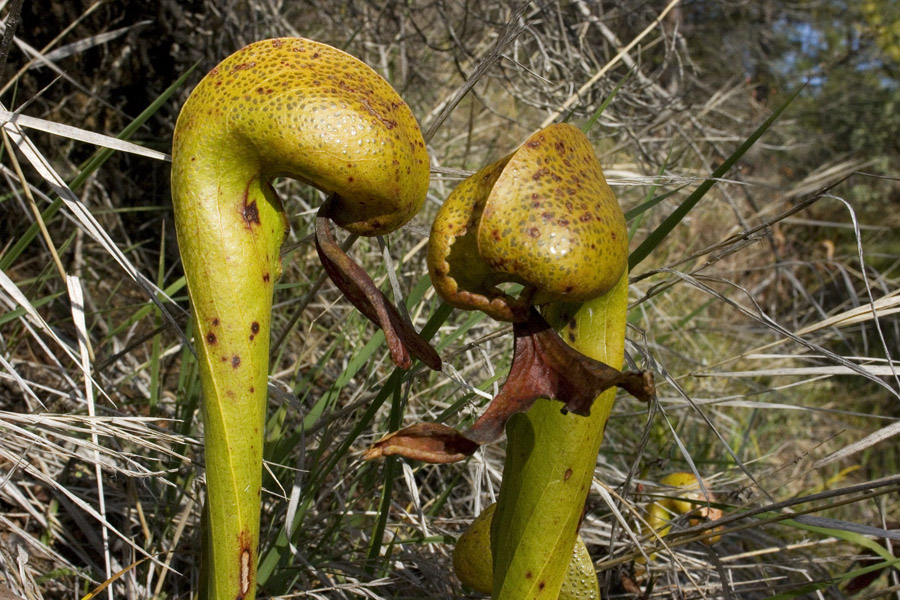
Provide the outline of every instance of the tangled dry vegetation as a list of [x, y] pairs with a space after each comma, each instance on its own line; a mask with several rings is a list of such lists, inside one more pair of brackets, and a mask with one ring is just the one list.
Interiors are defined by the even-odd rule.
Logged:
[[[79, 598], [119, 573], [103, 594], [132, 598], [187, 598], [198, 589], [203, 466], [198, 384], [190, 349], [187, 304], [170, 215], [167, 161], [149, 152], [97, 150], [139, 120], [129, 139], [150, 151], [168, 153], [175, 116], [194, 83], [221, 58], [250, 41], [272, 36], [305, 36], [346, 49], [382, 73], [411, 105], [430, 141], [432, 184], [425, 211], [381, 248], [361, 241], [353, 250], [382, 277], [393, 267], [417, 328], [441, 312], [427, 282], [423, 251], [434, 210], [463, 176], [507, 152], [541, 124], [564, 118], [579, 125], [597, 118], [589, 135], [629, 219], [634, 251], [789, 97], [761, 94], [736, 66], [730, 78], [712, 78], [678, 2], [306, 2], [83, 2], [3, 3], [6, 18], [22, 9], [2, 77], [4, 114], [0, 254], [0, 584], [23, 598]], [[862, 213], [852, 194], [869, 157], [836, 155], [800, 171], [785, 159], [809, 143], [788, 110], [714, 186], [632, 272], [629, 359], [657, 373], [661, 397], [650, 407], [622, 397], [609, 424], [582, 530], [608, 598], [770, 598], [782, 592], [841, 599], [864, 580], [835, 578], [892, 556], [885, 530], [898, 528], [898, 380], [891, 357], [898, 352], [896, 215]], [[358, 460], [362, 448], [389, 429], [388, 419], [465, 421], [494, 393], [510, 362], [504, 326], [465, 314], [451, 314], [433, 338], [449, 367], [436, 376], [413, 370], [401, 399], [380, 393], [392, 372], [378, 337], [322, 277], [308, 237], [320, 194], [288, 180], [277, 187], [291, 215], [292, 230], [276, 300], [261, 557], [268, 576], [261, 592], [272, 597], [355, 598], [473, 597], [449, 573], [452, 542], [499, 487], [502, 444], [456, 467], [402, 464], [397, 474]], [[634, 572], [638, 522], [664, 473], [694, 468], [709, 481], [727, 517], [723, 541], [709, 549], [676, 536], [644, 574]], [[859, 597], [897, 587], [896, 574], [880, 575]]]

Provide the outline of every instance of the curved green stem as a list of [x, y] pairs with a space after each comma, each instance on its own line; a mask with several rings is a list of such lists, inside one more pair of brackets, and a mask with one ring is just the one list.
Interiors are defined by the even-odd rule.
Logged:
[[[404, 225], [421, 207], [429, 183], [428, 160], [422, 135], [409, 108], [382, 78], [360, 61], [334, 48], [305, 39], [276, 39], [255, 43], [226, 58], [198, 84], [179, 115], [173, 143], [172, 194], [179, 244], [196, 330], [195, 342], [204, 397], [203, 414], [205, 440], [208, 524], [205, 589], [208, 600], [251, 600], [255, 595], [261, 497], [261, 475], [273, 287], [281, 272], [279, 251], [289, 223], [270, 183], [277, 176], [295, 177], [333, 195], [317, 221], [317, 244], [334, 282], [397, 342], [391, 348], [396, 363], [408, 366], [410, 360], [404, 343], [418, 335], [399, 318], [371, 281], [339, 250], [327, 230], [329, 219], [357, 235], [381, 235]], [[440, 359], [425, 343], [409, 347], [410, 352], [439, 369]]]
[[[556, 599], [566, 573], [595, 468], [598, 452], [616, 393], [614, 388], [602, 393], [592, 405], [590, 417], [563, 414], [558, 403], [540, 399], [529, 411], [514, 416], [507, 424], [508, 442], [504, 475], [492, 530], [494, 573], [493, 599], [500, 600]], [[592, 358], [618, 368], [623, 362], [627, 299], [627, 272], [611, 291], [576, 308], [571, 305], [553, 304], [547, 311], [548, 320], [575, 349]]]

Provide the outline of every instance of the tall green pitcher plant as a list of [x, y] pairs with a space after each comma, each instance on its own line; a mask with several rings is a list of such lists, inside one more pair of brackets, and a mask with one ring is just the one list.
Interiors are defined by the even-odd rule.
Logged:
[[355, 235], [373, 236], [388, 233], [408, 222], [421, 207], [429, 184], [429, 165], [424, 140], [412, 112], [388, 83], [362, 62], [329, 46], [305, 39], [269, 39], [243, 48], [220, 63], [197, 85], [179, 115], [173, 143], [172, 192], [179, 246], [189, 291], [203, 396], [208, 528], [203, 600], [250, 600], [255, 596], [260, 524], [261, 480], [273, 287], [281, 272], [280, 250], [289, 222], [270, 182], [281, 175], [301, 180], [330, 194], [316, 217], [316, 247], [323, 266], [333, 281], [364, 314], [384, 329], [394, 363], [407, 369], [415, 356], [437, 370], [441, 359], [388, 302], [364, 271], [341, 250], [331, 232], [332, 222]]

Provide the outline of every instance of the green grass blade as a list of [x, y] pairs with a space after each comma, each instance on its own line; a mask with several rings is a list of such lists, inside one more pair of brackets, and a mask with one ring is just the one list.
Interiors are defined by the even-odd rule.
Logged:
[[677, 193], [686, 187], [686, 184], [672, 190], [651, 198], [628, 211], [625, 214], [626, 221], [630, 222], [631, 221], [645, 213], [649, 209], [657, 205], [667, 198]]
[[717, 169], [640, 244], [629, 257], [629, 270], [632, 270], [652, 253], [655, 248], [663, 241], [697, 204], [720, 178], [724, 176], [744, 155], [781, 115], [805, 87], [801, 86], [785, 100], [766, 121], [755, 130]]
[[[390, 513], [393, 491], [393, 485], [399, 472], [399, 457], [391, 456], [384, 461], [383, 470], [383, 482], [380, 487], [382, 491], [378, 511], [378, 517], [376, 521], [366, 559], [366, 570], [372, 573], [381, 552], [382, 540]], [[389, 431], [395, 431], [399, 429], [402, 421], [403, 409], [402, 378], [398, 376], [399, 372], [395, 370], [390, 383], [392, 390], [392, 403], [389, 418]]]
[[[128, 140], [183, 84], [197, 65], [194, 65], [170, 86], [116, 136], [119, 139]], [[90, 176], [112, 156], [114, 150], [107, 148], [101, 148], [96, 151], [92, 157], [85, 162], [78, 174], [70, 183], [69, 187], [74, 191], [84, 184]], [[39, 227], [37, 223], [33, 223], [12, 247], [5, 253], [0, 261], [0, 270], [6, 270], [10, 268], [39, 233]], [[63, 204], [62, 199], [56, 198], [42, 213], [42, 219], [47, 223], [59, 210]]]
[[[301, 526], [307, 510], [313, 501], [315, 490], [320, 489], [326, 479], [346, 456], [359, 436], [368, 428], [385, 401], [395, 393], [395, 386], [402, 385], [404, 373], [396, 369], [381, 388], [366, 410], [340, 444], [319, 462], [311, 472], [305, 487], [307, 491], [300, 502], [291, 529], [294, 534], [294, 542], [301, 533]], [[289, 546], [290, 541], [282, 528], [269, 550], [262, 552], [257, 574], [258, 581], [262, 586], [275, 578], [276, 570], [290, 558]], [[364, 347], [357, 351], [344, 372], [355, 374], [384, 342], [383, 332], [378, 331]], [[426, 340], [430, 340], [437, 332], [454, 310], [448, 305], [442, 302], [435, 309], [422, 329], [421, 334]], [[430, 278], [426, 275], [416, 283], [407, 298], [406, 304], [410, 308], [419, 303], [430, 286]], [[342, 376], [329, 392], [338, 393], [353, 377], [346, 378]]]
[[[653, 197], [658, 186], [655, 182], [648, 191], [646, 196], [646, 200], [637, 207], [625, 214], [626, 222], [630, 222], [635, 219], [631, 225], [628, 234], [629, 241], [632, 240], [635, 234], [643, 221], [643, 217], [646, 211], [660, 202], [667, 196], [680, 190], [686, 186], [681, 186], [675, 190]], [[668, 166], [672, 153], [670, 148], [669, 153], [657, 173], [657, 177], [662, 177]]]
[[632, 68], [620, 81], [589, 119], [581, 128], [583, 133], [587, 134], [595, 124], [599, 117], [611, 103], [617, 94], [633, 73], [634, 69]]

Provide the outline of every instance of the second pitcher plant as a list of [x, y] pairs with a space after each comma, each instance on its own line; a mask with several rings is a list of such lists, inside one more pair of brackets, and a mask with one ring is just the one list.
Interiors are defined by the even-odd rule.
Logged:
[[[646, 401], [655, 393], [651, 374], [618, 371], [623, 360], [627, 295], [627, 234], [624, 217], [586, 136], [570, 125], [556, 124], [534, 133], [512, 154], [484, 168], [460, 184], [446, 200], [433, 224], [428, 256], [429, 270], [436, 290], [449, 303], [460, 308], [480, 310], [497, 319], [512, 322], [515, 341], [513, 361], [505, 383], [482, 416], [464, 433], [434, 422], [414, 425], [380, 439], [367, 453], [367, 458], [395, 454], [432, 462], [453, 462], [464, 458], [507, 431], [508, 447], [501, 492], [492, 526], [492, 555], [479, 560], [493, 560], [493, 597], [514, 600], [557, 597], [569, 563], [603, 434], [617, 386]], [[513, 296], [498, 286], [505, 283], [521, 283], [521, 293]], [[542, 315], [534, 305], [546, 305]]]

